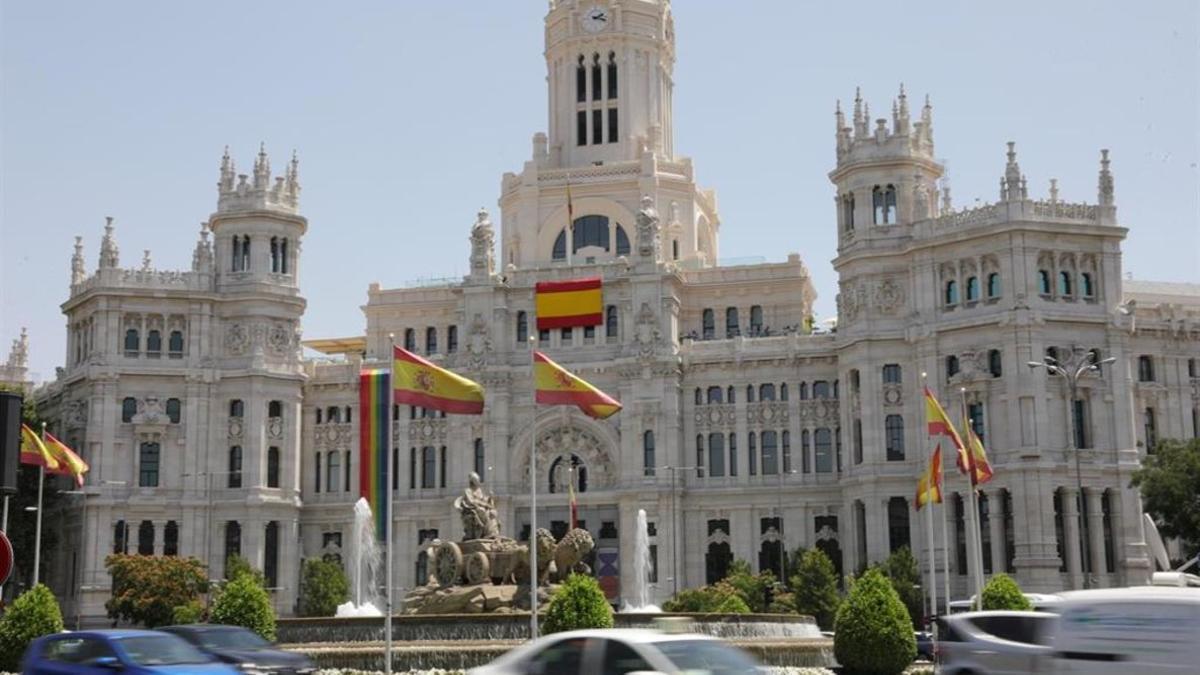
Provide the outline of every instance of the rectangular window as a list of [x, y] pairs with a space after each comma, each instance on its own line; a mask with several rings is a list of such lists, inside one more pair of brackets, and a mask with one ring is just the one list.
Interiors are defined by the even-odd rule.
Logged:
[[279, 529], [279, 522], [271, 521], [266, 524], [265, 533], [263, 573], [267, 588], [274, 588], [278, 586]]
[[280, 484], [280, 453], [279, 448], [275, 446], [271, 446], [268, 451], [267, 472], [267, 488], [279, 488]]
[[609, 100], [618, 98], [618, 83], [617, 64], [612, 60], [610, 55], [610, 60], [607, 66], [607, 97]]
[[159, 443], [146, 442], [141, 444], [139, 456], [139, 487], [157, 487], [159, 483], [159, 470], [160, 448]]
[[586, 93], [587, 89], [586, 84], [586, 69], [580, 64], [576, 70], [576, 102], [581, 103], [586, 102]]
[[587, 112], [582, 110], [577, 112], [577, 135], [577, 146], [585, 146], [587, 143]]
[[749, 436], [748, 451], [748, 459], [749, 475], [753, 476], [757, 474], [757, 438], [755, 432], [750, 432]]
[[1156, 421], [1154, 408], [1146, 408], [1144, 411], [1144, 436], [1146, 451], [1152, 455], [1157, 444]]
[[603, 115], [601, 110], [597, 109], [592, 111], [592, 144], [597, 145], [603, 143]]
[[569, 327], [565, 328], [562, 328], [560, 336], [561, 338], [561, 343], [564, 345], [569, 345], [573, 340], [573, 329]]
[[1084, 400], [1074, 400], [1073, 411], [1074, 418], [1073, 423], [1074, 440], [1076, 448], [1092, 448], [1092, 440], [1090, 430], [1088, 410], [1088, 402]]
[[735, 477], [737, 476], [737, 437], [735, 433], [730, 433], [728, 437], [729, 449], [728, 447], [729, 459], [729, 475]]
[[897, 364], [887, 364], [883, 366], [882, 376], [883, 374], [883, 382], [886, 384], [901, 384], [901, 367]]
[[548, 329], [538, 330], [538, 341], [541, 345], [548, 346], [550, 341], [550, 332]]
[[431, 488], [435, 487], [436, 481], [436, 452], [434, 447], [430, 446], [426, 446], [422, 448], [422, 465], [421, 488]]
[[609, 144], [618, 142], [619, 135], [618, 120], [618, 109], [614, 107], [608, 109], [608, 126], [607, 135]]
[[857, 465], [863, 463], [863, 450], [862, 427], [861, 419], [856, 419], [853, 421], [852, 434], [852, 438], [854, 458], [854, 463]]
[[598, 62], [595, 62], [592, 67], [591, 72], [591, 87], [592, 93], [591, 98], [594, 102], [602, 99], [602, 88], [601, 67]]
[[968, 404], [968, 416], [971, 428], [975, 434], [986, 447], [987, 440], [986, 438], [984, 416], [984, 408], [982, 402], [976, 402]]
[[485, 477], [486, 473], [483, 438], [476, 438], [474, 441], [474, 471], [481, 479]]

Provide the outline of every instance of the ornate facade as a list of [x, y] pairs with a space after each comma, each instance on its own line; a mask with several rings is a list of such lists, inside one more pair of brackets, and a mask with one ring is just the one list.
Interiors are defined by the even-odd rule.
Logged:
[[[481, 417], [447, 417], [404, 406], [393, 410], [396, 588], [425, 582], [429, 541], [463, 535], [452, 504], [474, 470], [495, 495], [501, 521], [527, 536], [530, 453], [536, 438], [539, 523], [566, 530], [568, 483], [578, 491], [579, 516], [597, 544], [590, 565], [615, 601], [629, 588], [637, 510], [647, 510], [655, 568], [655, 600], [719, 577], [733, 557], [775, 571], [783, 548], [822, 547], [849, 573], [907, 544], [927, 566], [924, 522], [911, 507], [916, 479], [931, 449], [924, 429], [923, 386], [936, 390], [950, 411], [965, 407], [996, 468], [981, 501], [985, 572], [1010, 571], [1029, 590], [1053, 591], [1080, 585], [1085, 564], [1099, 585], [1135, 584], [1149, 574], [1137, 493], [1128, 489], [1129, 475], [1156, 438], [1195, 436], [1200, 397], [1200, 287], [1123, 281], [1120, 246], [1127, 232], [1118, 222], [1109, 157], [1102, 152], [1095, 205], [1062, 201], [1052, 180], [1047, 198], [1033, 198], [1010, 143], [997, 202], [960, 210], [940, 184], [930, 103], [914, 113], [902, 88], [888, 118], [871, 120], [867, 102], [856, 95], [851, 114], [836, 110], [833, 226], [839, 228], [837, 330], [810, 324], [816, 290], [798, 253], [774, 263], [720, 264], [717, 196], [696, 184], [692, 161], [675, 153], [672, 141], [674, 25], [666, 0], [557, 0], [545, 17], [550, 129], [534, 135], [532, 158], [500, 180], [499, 229], [483, 209], [468, 230], [470, 273], [459, 282], [402, 288], [369, 287], [364, 335], [307, 341], [328, 358], [299, 359], [299, 244], [307, 222], [298, 214], [296, 164], [273, 185], [262, 153], [251, 181], [222, 164], [218, 209], [202, 231], [191, 272], [120, 269], [110, 226], [102, 245], [100, 270], [88, 277], [77, 246], [66, 313], [70, 338], [64, 374], [41, 396], [45, 408], [94, 465], [85, 510], [73, 507], [63, 525], [77, 536], [54, 561], [62, 597], [83, 597], [84, 614], [102, 614], [105, 553], [138, 545], [149, 522], [147, 551], [199, 555], [219, 571], [226, 553], [238, 552], [274, 574], [278, 607], [292, 609], [301, 558], [338, 553], [347, 544], [358, 485], [358, 371], [363, 364], [382, 364], [393, 341], [484, 384], [487, 408]], [[595, 422], [569, 408], [534, 408], [528, 336], [553, 358], [624, 402], [623, 412]], [[536, 331], [533, 288], [539, 280], [602, 277], [605, 322], [593, 328]], [[963, 480], [948, 466], [947, 530], [955, 598], [966, 596]], [[1026, 363], [1076, 353], [1116, 361], [1084, 384], [1072, 405], [1062, 383]], [[1078, 499], [1072, 447], [1079, 446], [1084, 498]], [[1079, 503], [1089, 524], [1090, 542], [1078, 547]], [[148, 458], [156, 464], [154, 484], [145, 484]]]

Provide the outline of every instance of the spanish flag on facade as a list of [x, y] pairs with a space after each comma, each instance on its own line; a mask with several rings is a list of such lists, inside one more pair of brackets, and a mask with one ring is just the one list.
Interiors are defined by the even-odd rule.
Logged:
[[967, 422], [967, 428], [968, 446], [966, 451], [959, 454], [958, 465], [960, 472], [967, 474], [971, 479], [972, 486], [981, 485], [991, 480], [993, 476], [993, 471], [988, 460], [985, 449], [981, 441]]
[[434, 364], [400, 347], [394, 346], [392, 377], [394, 392], [394, 402], [427, 408], [453, 414], [481, 414], [484, 407], [484, 389], [477, 383]]
[[65, 444], [51, 434], [45, 433], [45, 447], [54, 457], [58, 466], [52, 469], [48, 467], [47, 471], [54, 474], [65, 475], [73, 477], [77, 487], [82, 487], [84, 482], [84, 474], [88, 472], [90, 467], [81, 457]]
[[47, 447], [40, 436], [26, 424], [21, 425], [21, 434], [20, 463], [25, 464], [42, 466], [49, 471], [53, 471], [59, 469], [59, 464], [53, 453]]
[[592, 385], [564, 369], [541, 352], [535, 351], [534, 355], [535, 403], [546, 405], [576, 405], [588, 416], [598, 419], [604, 419], [622, 410], [622, 404]]
[[939, 442], [931, 458], [929, 465], [919, 478], [915, 502], [915, 507], [918, 511], [924, 506], [931, 503], [943, 503], [942, 488], [942, 465], [941, 446]]
[[960, 462], [965, 461], [963, 457], [964, 445], [960, 437], [945, 411], [929, 389], [925, 386], [924, 393], [928, 435], [933, 436], [945, 436], [953, 443], [958, 453]]
[[548, 330], [556, 328], [586, 327], [600, 325], [603, 321], [602, 281], [600, 276], [580, 279], [538, 282], [535, 288], [535, 305], [538, 330]]

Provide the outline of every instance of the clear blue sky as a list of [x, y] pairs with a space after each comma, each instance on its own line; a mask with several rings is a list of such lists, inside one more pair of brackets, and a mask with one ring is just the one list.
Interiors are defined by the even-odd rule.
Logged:
[[[546, 116], [542, 28], [546, 0], [430, 2], [73, 2], [6, 0], [0, 6], [0, 225], [0, 355], [25, 324], [31, 332], [32, 368], [45, 378], [63, 361], [65, 330], [59, 304], [66, 299], [73, 235], [83, 235], [89, 271], [95, 268], [104, 215], [115, 216], [123, 266], [137, 267], [146, 248], [159, 269], [188, 268], [199, 225], [214, 210], [219, 156], [227, 143], [244, 169], [262, 140], [279, 171], [293, 147], [301, 154], [302, 211], [311, 220], [301, 263], [305, 337], [361, 334], [367, 285], [465, 273], [470, 225], [479, 206], [495, 207], [502, 172], [520, 169]], [[833, 191], [826, 177], [834, 158], [834, 100], [850, 100], [860, 84], [875, 113], [886, 113], [901, 80], [915, 99], [932, 94], [936, 150], [947, 162], [957, 205], [996, 200], [1006, 141], [1014, 140], [1032, 193], [1044, 197], [1049, 177], [1058, 177], [1063, 200], [1095, 201], [1099, 148], [1111, 148], [1120, 222], [1130, 229], [1123, 264], [1138, 279], [1200, 281], [1198, 5], [1193, 0], [1033, 2], [825, 3], [676, 0], [675, 149], [695, 160], [700, 183], [719, 191], [723, 257], [758, 256], [781, 260], [789, 250], [800, 252], [814, 273], [820, 316], [833, 315], [836, 290]]]

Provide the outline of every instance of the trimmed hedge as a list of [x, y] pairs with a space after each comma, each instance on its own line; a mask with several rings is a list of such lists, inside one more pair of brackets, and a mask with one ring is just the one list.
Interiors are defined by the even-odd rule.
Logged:
[[258, 583], [252, 574], [239, 574], [224, 586], [211, 609], [209, 618], [212, 623], [234, 625], [246, 628], [273, 642], [276, 638], [276, 617], [268, 593]]
[[916, 644], [911, 621], [908, 612], [888, 579], [877, 568], [870, 568], [853, 583], [849, 595], [837, 613], [834, 641], [834, 656], [844, 668], [843, 672], [867, 675], [895, 675], [903, 672], [916, 658]]
[[553, 595], [546, 611], [543, 627], [546, 634], [581, 629], [602, 628], [611, 628], [613, 624], [613, 614], [612, 609], [595, 579], [590, 576], [581, 574], [571, 574]]
[[982, 610], [1032, 610], [1032, 605], [1024, 595], [1016, 582], [1008, 574], [1000, 573], [993, 576], [984, 587], [982, 594]]
[[330, 617], [335, 615], [337, 606], [347, 601], [349, 594], [349, 585], [348, 580], [340, 564], [332, 561], [319, 558], [304, 560], [300, 585], [300, 615], [307, 617]]
[[64, 627], [60, 608], [56, 599], [50, 590], [43, 584], [38, 584], [15, 599], [0, 618], [0, 670], [11, 672], [20, 671], [20, 659], [31, 641], [41, 636], [63, 631]]

